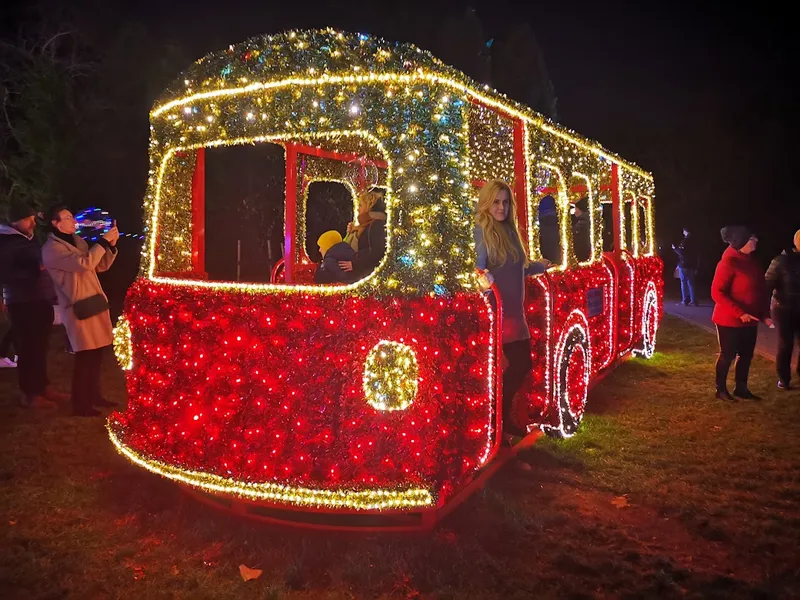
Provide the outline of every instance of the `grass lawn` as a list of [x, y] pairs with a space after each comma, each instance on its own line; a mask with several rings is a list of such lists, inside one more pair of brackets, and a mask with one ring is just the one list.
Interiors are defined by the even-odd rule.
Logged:
[[[773, 364], [756, 357], [750, 385], [765, 401], [729, 405], [713, 400], [714, 337], [670, 316], [665, 318], [653, 360], [629, 360], [591, 391], [589, 412], [578, 435], [566, 441], [545, 440], [521, 455], [534, 469], [526, 472], [509, 464], [430, 534], [390, 535], [310, 532], [242, 521], [194, 502], [173, 485], [130, 464], [114, 451], [100, 419], [79, 419], [18, 409], [14, 373], [0, 370], [0, 529], [0, 598], [136, 598], [238, 598], [788, 598], [800, 596], [800, 392], [777, 392]], [[109, 355], [104, 376], [107, 397], [124, 401], [123, 377]], [[66, 390], [72, 357], [56, 347], [50, 369]], [[264, 570], [260, 579], [243, 582], [238, 565]]]

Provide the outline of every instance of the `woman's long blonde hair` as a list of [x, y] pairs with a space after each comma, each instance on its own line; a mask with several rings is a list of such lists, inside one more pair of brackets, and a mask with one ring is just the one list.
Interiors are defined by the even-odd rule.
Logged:
[[[504, 180], [496, 179], [488, 182], [480, 189], [476, 212], [476, 222], [483, 231], [483, 241], [486, 246], [489, 259], [493, 264], [504, 264], [510, 255], [515, 262], [522, 258], [524, 265], [528, 266], [528, 259], [525, 249], [517, 224], [516, 203], [512, 189]], [[490, 210], [498, 193], [504, 190], [509, 194], [509, 209], [507, 219], [503, 222], [499, 222], [491, 215]], [[520, 258], [520, 248], [522, 253]]]

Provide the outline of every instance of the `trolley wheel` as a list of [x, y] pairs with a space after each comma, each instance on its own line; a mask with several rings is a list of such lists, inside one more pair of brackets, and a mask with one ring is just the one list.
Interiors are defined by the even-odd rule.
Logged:
[[579, 324], [574, 324], [563, 334], [557, 348], [555, 359], [556, 380], [555, 385], [555, 399], [557, 403], [558, 427], [547, 426], [543, 429], [552, 436], [565, 438], [574, 435], [578, 429], [584, 414], [588, 393], [591, 370], [591, 359], [590, 346], [586, 330]]

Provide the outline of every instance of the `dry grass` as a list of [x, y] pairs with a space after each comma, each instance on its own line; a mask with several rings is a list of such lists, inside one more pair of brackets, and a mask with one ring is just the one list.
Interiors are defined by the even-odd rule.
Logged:
[[[408, 536], [315, 533], [256, 524], [229, 517], [195, 503], [174, 486], [131, 465], [115, 454], [100, 422], [27, 412], [16, 407], [13, 372], [0, 371], [0, 511], [3, 519], [0, 552], [0, 586], [4, 598], [512, 598], [790, 598], [800, 590], [800, 570], [797, 547], [800, 526], [800, 394], [774, 391], [773, 365], [757, 358], [753, 366], [752, 389], [765, 395], [764, 402], [727, 405], [712, 400], [713, 336], [668, 317], [660, 334], [659, 351], [651, 361], [629, 360], [591, 392], [590, 411], [578, 436], [566, 441], [546, 440], [522, 456], [535, 468], [526, 473], [509, 465], [431, 534]], [[104, 381], [109, 397], [124, 400], [123, 379], [109, 359]], [[62, 349], [55, 349], [51, 369], [66, 387], [70, 360]], [[244, 583], [238, 572], [239, 563], [265, 570], [260, 579]], [[613, 502], [622, 496], [629, 506], [618, 508]]]

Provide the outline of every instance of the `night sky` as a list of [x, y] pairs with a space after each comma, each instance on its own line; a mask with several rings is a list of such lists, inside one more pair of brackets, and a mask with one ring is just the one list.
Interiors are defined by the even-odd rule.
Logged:
[[[472, 3], [488, 37], [498, 36], [507, 25], [521, 19], [531, 24], [543, 53], [559, 100], [559, 121], [655, 174], [658, 240], [670, 260], [669, 243], [679, 237], [682, 224], [690, 225], [703, 241], [712, 267], [723, 248], [717, 230], [727, 223], [751, 225], [763, 239], [759, 253], [765, 260], [791, 241], [791, 234], [800, 227], [800, 203], [795, 194], [795, 141], [799, 128], [794, 109], [799, 105], [796, 84], [798, 44], [789, 16], [758, 2], [746, 10], [732, 9], [728, 3], [702, 7], [674, 2], [652, 3], [516, 3], [496, 0]], [[191, 59], [254, 35], [292, 28], [334, 27], [418, 44], [429, 49], [446, 15], [462, 13], [468, 3], [435, 1], [394, 3], [370, 2], [251, 2], [228, 0], [224, 2], [147, 0], [120, 5], [78, 2], [78, 11], [85, 11], [98, 26], [113, 28], [128, 20], [142, 23], [152, 34], [180, 46]], [[9, 10], [7, 24], [20, 20], [20, 8]]]

